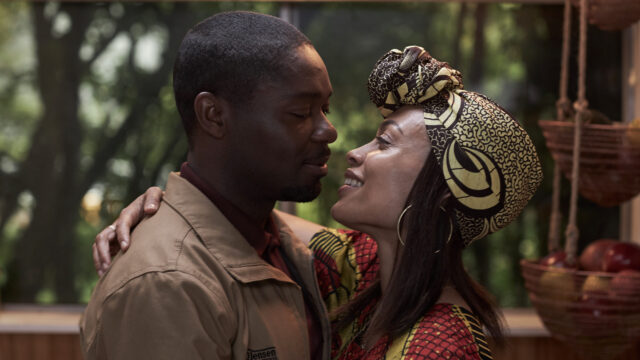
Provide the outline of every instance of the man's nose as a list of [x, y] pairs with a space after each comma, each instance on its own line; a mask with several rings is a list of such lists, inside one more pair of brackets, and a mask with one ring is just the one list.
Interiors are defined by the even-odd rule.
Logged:
[[321, 118], [317, 121], [316, 127], [312, 136], [313, 141], [328, 143], [332, 143], [336, 140], [338, 135], [336, 129], [323, 113]]

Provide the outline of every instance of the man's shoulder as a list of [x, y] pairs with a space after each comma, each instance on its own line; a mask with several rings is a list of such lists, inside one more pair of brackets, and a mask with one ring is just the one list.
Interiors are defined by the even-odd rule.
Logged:
[[210, 254], [191, 225], [174, 209], [168, 203], [162, 202], [156, 214], [143, 220], [131, 234], [131, 245], [127, 252], [119, 254], [114, 260], [110, 268], [97, 285], [95, 291], [104, 298], [108, 296], [132, 280], [150, 273], [167, 273], [171, 272], [188, 274], [207, 287], [216, 287], [215, 280], [221, 277], [229, 277], [215, 257]]
[[[118, 318], [126, 307], [144, 307], [144, 303], [155, 304], [155, 308], [160, 309], [159, 305], [170, 304], [183, 306], [190, 302], [198, 308], [220, 309], [232, 313], [226, 290], [230, 281], [230, 276], [215, 258], [208, 251], [189, 222], [177, 211], [163, 200], [156, 214], [143, 220], [131, 234], [131, 244], [127, 252], [118, 254], [114, 259], [109, 269], [102, 277], [97, 284], [81, 320], [81, 329], [84, 347], [94, 346], [94, 341], [104, 326], [102, 319], [106, 316]], [[148, 313], [153, 311], [149, 308], [145, 308]]]
[[107, 278], [118, 278], [129, 277], [138, 273], [143, 273], [151, 271], [166, 271], [175, 269], [182, 249], [185, 245], [197, 246], [197, 236], [187, 221], [174, 209], [163, 200], [156, 214], [143, 220], [131, 233], [131, 244], [127, 252], [118, 254], [107, 274]]
[[[103, 289], [98, 286], [81, 319], [80, 325], [82, 344], [85, 354], [102, 353], [102, 347], [107, 339], [114, 341], [126, 336], [118, 333], [132, 327], [147, 331], [145, 338], [160, 338], [166, 336], [177, 327], [187, 332], [191, 331], [189, 322], [197, 329], [198, 324], [208, 328], [229, 328], [232, 333], [236, 326], [234, 305], [229, 299], [225, 290], [219, 283], [215, 283], [196, 272], [176, 270], [170, 271], [160, 271], [152, 270], [133, 277], [122, 283], [109, 289]], [[178, 323], [184, 323], [184, 326], [177, 326]], [[139, 351], [132, 346], [133, 352]]]

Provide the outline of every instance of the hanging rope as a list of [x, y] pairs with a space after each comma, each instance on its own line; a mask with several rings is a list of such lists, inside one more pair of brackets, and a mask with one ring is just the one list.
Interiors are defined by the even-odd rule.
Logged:
[[[568, 90], [569, 60], [571, 33], [570, 35], [571, 25], [571, 5], [570, 0], [565, 0], [564, 10], [563, 33], [563, 43], [561, 65], [561, 72], [559, 90], [559, 98], [556, 103], [557, 115], [557, 121], [567, 121], [566, 116], [570, 109], [571, 104], [567, 94]], [[555, 161], [552, 196], [552, 203], [549, 232], [548, 237], [548, 253], [554, 252], [560, 248], [560, 229], [562, 217], [560, 209], [561, 171], [558, 162]]]
[[556, 104], [557, 112], [557, 119], [561, 121], [567, 120], [566, 115], [570, 110], [571, 103], [567, 95], [568, 90], [569, 64], [570, 43], [571, 33], [570, 35], [571, 27], [571, 4], [570, 0], [565, 0], [563, 30], [563, 42], [561, 66], [561, 71], [559, 95], [559, 99]]
[[576, 112], [575, 123], [572, 172], [571, 181], [571, 192], [569, 221], [565, 233], [566, 241], [565, 248], [568, 263], [575, 263], [577, 251], [577, 245], [579, 237], [579, 231], [577, 225], [577, 211], [578, 189], [579, 168], [581, 144], [581, 138], [583, 118], [588, 107], [588, 103], [586, 99], [586, 57], [588, 0], [581, 0], [580, 5], [579, 67], [578, 90], [578, 99], [574, 104], [574, 108]]

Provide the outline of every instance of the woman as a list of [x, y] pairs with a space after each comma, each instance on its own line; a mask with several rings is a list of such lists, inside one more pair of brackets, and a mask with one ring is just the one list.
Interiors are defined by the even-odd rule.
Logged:
[[[469, 244], [507, 225], [517, 216], [536, 190], [542, 179], [540, 164], [530, 139], [509, 114], [483, 95], [462, 90], [461, 73], [432, 57], [420, 47], [408, 47], [402, 52], [392, 49], [377, 62], [368, 82], [369, 95], [385, 118], [372, 142], [349, 152], [347, 158], [350, 167], [345, 174], [345, 185], [339, 189], [339, 200], [330, 210], [337, 221], [356, 230], [332, 230], [291, 218], [287, 221], [303, 240], [311, 237], [310, 246], [314, 252], [316, 273], [333, 325], [332, 357], [336, 359], [424, 358], [429, 359], [488, 359], [492, 356], [482, 332], [482, 325], [498, 340], [501, 334], [499, 317], [488, 296], [465, 272], [462, 262], [462, 250]], [[152, 203], [157, 208], [160, 190], [151, 188], [145, 207]], [[143, 198], [131, 205], [141, 214]], [[106, 238], [114, 239], [113, 229], [105, 229]], [[140, 221], [139, 216], [122, 220], [127, 223]], [[105, 258], [97, 255], [94, 247], [96, 266]]]

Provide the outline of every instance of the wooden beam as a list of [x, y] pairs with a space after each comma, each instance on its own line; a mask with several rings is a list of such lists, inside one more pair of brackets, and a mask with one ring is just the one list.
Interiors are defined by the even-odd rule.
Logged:
[[[494, 3], [517, 4], [543, 4], [554, 5], [563, 4], [564, 0], [510, 0], [506, 1], [502, 0], [347, 0], [349, 1], [341, 0], [242, 0], [248, 2], [261, 2], [284, 3], [396, 3], [400, 2], [405, 3], [463, 3]], [[97, 2], [157, 2], [160, 0], [62, 0], [59, 2], [84, 2], [88, 3]], [[231, 2], [228, 0], [171, 0], [175, 2]], [[50, 0], [28, 0], [32, 2], [44, 2]]]
[[[640, 118], [640, 21], [636, 23], [623, 31], [623, 61], [622, 68], [623, 72], [622, 76], [623, 98], [622, 104], [623, 122], [630, 122], [636, 119]], [[620, 211], [620, 241], [628, 241], [640, 244], [640, 195], [622, 205]]]
[[512, 0], [508, 1], [500, 0], [392, 0], [394, 1], [387, 0], [351, 0], [347, 1], [341, 0], [288, 0], [290, 1], [282, 0], [271, 1], [267, 0], [256, 0], [259, 2], [282, 2], [299, 3], [312, 2], [316, 3], [320, 2], [338, 3], [342, 2], [361, 3], [365, 2], [386, 3], [402, 2], [425, 3], [449, 3], [454, 2], [459, 3], [463, 2], [468, 3], [502, 3], [525, 4], [563, 4], [564, 0]]
[[341, 0], [264, 0], [249, 0], [249, 2], [275, 2], [298, 3], [373, 3], [395, 3], [399, 2], [412, 3], [449, 3], [454, 2], [459, 3], [463, 2], [468, 3], [501, 3], [524, 4], [563, 4], [564, 0], [511, 0], [507, 1], [501, 0], [347, 0], [349, 1]]

